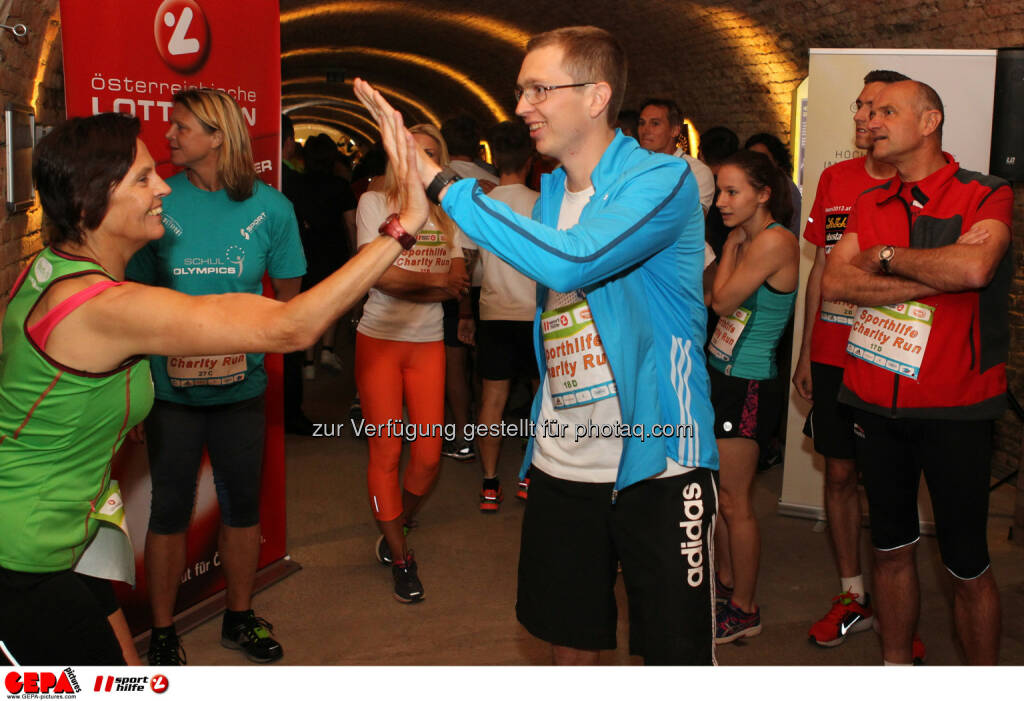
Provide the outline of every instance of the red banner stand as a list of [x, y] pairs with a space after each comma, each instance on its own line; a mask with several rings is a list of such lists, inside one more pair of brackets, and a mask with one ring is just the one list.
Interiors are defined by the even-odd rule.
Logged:
[[[247, 0], [243, 9], [233, 0], [60, 0], [67, 114], [71, 117], [113, 111], [135, 114], [142, 123], [141, 139], [146, 143], [163, 177], [173, 174], [165, 135], [174, 92], [191, 87], [211, 87], [225, 90], [239, 102], [251, 132], [257, 173], [269, 186], [280, 186], [280, 28], [278, 0]], [[286, 554], [285, 477], [281, 355], [267, 355], [266, 435], [261, 498], [262, 535], [257, 590], [300, 568]], [[199, 478], [195, 509], [187, 540], [188, 559], [175, 611], [181, 632], [222, 611], [224, 582], [217, 547], [219, 512], [208, 459], [204, 457]], [[115, 586], [133, 634], [148, 633], [151, 621], [146, 585], [143, 550], [149, 513], [150, 481], [145, 446], [128, 439], [114, 460], [113, 475], [119, 480], [136, 557], [137, 587]]]

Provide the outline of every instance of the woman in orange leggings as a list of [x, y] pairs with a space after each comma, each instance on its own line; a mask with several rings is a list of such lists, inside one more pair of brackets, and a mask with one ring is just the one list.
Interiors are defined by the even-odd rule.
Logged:
[[[438, 206], [432, 205], [430, 219], [416, 235], [416, 245], [403, 253], [371, 289], [357, 330], [355, 374], [365, 425], [374, 425], [373, 434], [367, 434], [369, 451], [368, 484], [371, 507], [381, 532], [376, 548], [377, 560], [392, 567], [395, 598], [404, 603], [416, 603], [425, 595], [404, 533], [421, 499], [431, 488], [438, 474], [444, 419], [445, 353], [443, 345], [443, 314], [441, 301], [466, 294], [469, 282], [463, 259], [462, 234]], [[359, 247], [379, 238], [378, 230], [387, 217], [401, 209], [403, 202], [394, 170], [389, 163], [383, 192], [369, 191], [360, 199], [356, 216]], [[441, 166], [449, 161], [446, 146], [437, 128], [430, 124], [411, 127], [415, 141]], [[399, 487], [399, 467], [403, 435], [413, 438], [404, 482]], [[408, 411], [409, 425], [403, 424], [403, 402]]]

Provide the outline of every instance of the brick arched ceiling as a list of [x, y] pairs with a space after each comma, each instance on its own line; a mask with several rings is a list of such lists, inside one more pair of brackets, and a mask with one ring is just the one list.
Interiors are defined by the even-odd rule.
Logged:
[[[366, 123], [341, 111], [354, 107], [336, 101], [352, 99], [351, 80], [358, 75], [383, 86], [410, 121], [437, 121], [465, 111], [484, 125], [515, 116], [511, 90], [530, 35], [557, 26], [592, 23], [612, 30], [624, 42], [631, 64], [627, 106], [637, 104], [648, 94], [669, 95], [681, 102], [702, 128], [699, 112], [714, 113], [716, 78], [707, 74], [707, 67], [748, 64], [739, 76], [724, 81], [749, 93], [750, 110], [764, 113], [766, 122], [780, 124], [788, 120], [788, 102], [779, 105], [765, 86], [781, 68], [788, 83], [798, 83], [796, 62], [781, 53], [775, 35], [738, 11], [692, 2], [611, 3], [598, 0], [524, 3], [505, 0], [326, 1], [318, 0], [281, 0], [283, 92], [285, 107], [321, 97], [335, 108], [329, 118], [365, 133]], [[326, 105], [322, 111], [307, 107], [292, 111], [293, 118], [327, 117]], [[723, 17], [736, 26], [725, 33], [714, 23]], [[699, 73], [687, 68], [701, 65]], [[351, 133], [358, 142], [365, 137]]]
[[885, 4], [860, 0], [742, 0], [702, 2], [682, 0], [443, 0], [281, 0], [283, 96], [286, 108], [324, 98], [323, 109], [306, 106], [292, 110], [293, 118], [331, 120], [358, 141], [376, 138], [376, 132], [345, 111], [360, 112], [352, 103], [351, 78], [361, 76], [382, 87], [410, 122], [439, 121], [461, 112], [469, 113], [485, 126], [513, 114], [511, 91], [529, 36], [561, 25], [594, 24], [613, 31], [624, 44], [631, 65], [625, 106], [635, 108], [647, 96], [672, 96], [700, 130], [722, 123], [745, 136], [765, 129], [788, 139], [791, 92], [805, 75], [809, 47], [896, 47], [993, 48], [1024, 43], [1024, 13], [1018, 0], [891, 0]]

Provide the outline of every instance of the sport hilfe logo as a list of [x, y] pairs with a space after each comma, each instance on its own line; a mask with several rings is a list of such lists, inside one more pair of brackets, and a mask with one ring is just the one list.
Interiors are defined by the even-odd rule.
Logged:
[[160, 56], [169, 67], [181, 73], [193, 73], [204, 64], [209, 52], [210, 40], [209, 26], [204, 12], [195, 0], [165, 0], [159, 7], [154, 18], [154, 37]]
[[61, 694], [68, 694], [71, 698], [82, 691], [73, 672], [70, 667], [63, 670], [59, 676], [51, 672], [25, 672], [11, 671], [4, 677], [4, 686], [11, 699], [23, 695], [27, 698], [40, 694], [52, 697]]

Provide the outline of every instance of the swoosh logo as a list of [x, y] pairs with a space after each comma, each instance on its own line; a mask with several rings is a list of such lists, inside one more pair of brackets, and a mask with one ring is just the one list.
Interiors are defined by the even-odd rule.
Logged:
[[859, 621], [861, 620], [862, 616], [859, 614], [854, 614], [853, 618], [849, 622], [843, 621], [840, 626], [840, 635], [845, 636], [850, 629]]

